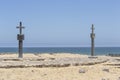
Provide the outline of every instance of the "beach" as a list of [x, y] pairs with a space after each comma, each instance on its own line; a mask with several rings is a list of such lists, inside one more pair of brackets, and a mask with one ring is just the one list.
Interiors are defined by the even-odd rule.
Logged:
[[36, 54], [28, 53], [23, 55], [23, 58], [18, 58], [18, 54], [1, 54], [0, 57], [0, 80], [120, 80], [120, 57], [116, 57], [104, 56], [98, 56], [94, 58], [91, 58], [87, 55], [76, 54], [66, 53], [50, 53]]

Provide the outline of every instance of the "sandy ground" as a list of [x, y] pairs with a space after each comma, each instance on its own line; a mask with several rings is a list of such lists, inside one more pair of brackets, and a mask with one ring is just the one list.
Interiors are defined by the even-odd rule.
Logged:
[[[113, 61], [116, 59], [120, 59], [120, 57], [115, 58], [114, 56], [114, 58], [105, 56], [99, 56], [101, 57], [108, 58], [109, 60], [109, 61], [104, 63], [92, 65], [80, 66], [76, 66], [62, 67], [58, 67], [60, 68], [56, 67], [38, 68], [33, 67], [27, 68], [0, 68], [0, 80], [120, 80], [120, 64], [119, 66], [120, 61]], [[38, 55], [30, 54], [26, 54], [25, 53], [24, 58], [35, 58], [42, 57], [46, 58], [53, 57], [51, 58], [55, 57], [59, 58], [60, 56], [60, 58], [69, 57], [86, 57], [86, 58], [89, 56], [85, 55], [73, 54], [69, 54], [63, 53], [65, 54], [42, 54]], [[5, 55], [0, 55], [0, 58], [7, 58], [11, 57], [12, 58], [16, 57], [17, 59], [17, 54], [13, 54], [9, 55], [10, 54], [3, 54]], [[119, 64], [115, 66], [107, 65], [105, 64], [117, 64], [115, 63]], [[82, 70], [84, 72], [79, 72]]]

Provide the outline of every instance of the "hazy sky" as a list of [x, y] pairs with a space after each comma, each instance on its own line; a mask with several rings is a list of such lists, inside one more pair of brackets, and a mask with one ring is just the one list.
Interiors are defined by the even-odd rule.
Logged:
[[49, 47], [49, 46], [53, 47], [57, 46], [58, 47], [83, 47], [90, 46], [91, 42], [90, 36], [91, 30], [91, 24], [95, 24], [95, 30], [96, 36], [95, 40], [96, 46], [120, 46], [120, 0], [0, 0], [0, 47], [8, 47], [12, 46], [13, 47], [17, 47], [18, 42], [17, 39], [18, 29], [15, 27], [19, 25], [19, 21], [22, 21], [24, 26], [26, 27], [23, 31], [25, 35], [24, 46], [27, 47]]

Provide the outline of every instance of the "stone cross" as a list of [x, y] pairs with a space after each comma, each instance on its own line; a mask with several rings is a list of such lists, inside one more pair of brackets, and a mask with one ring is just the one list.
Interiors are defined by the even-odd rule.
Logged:
[[18, 47], [19, 51], [18, 49], [19, 55], [18, 56], [19, 58], [23, 58], [23, 46], [24, 34], [22, 34], [22, 29], [26, 27], [23, 27], [22, 25], [22, 21], [21, 23], [20, 21], [19, 26], [15, 27], [18, 28], [20, 33], [17, 35], [17, 40], [19, 40], [19, 49]]

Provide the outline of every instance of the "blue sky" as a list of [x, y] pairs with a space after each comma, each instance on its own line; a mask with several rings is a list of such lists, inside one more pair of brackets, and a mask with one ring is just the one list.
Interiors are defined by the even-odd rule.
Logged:
[[92, 24], [96, 25], [95, 26], [95, 31], [96, 35], [95, 42], [96, 46], [120, 46], [120, 0], [0, 0], [0, 47], [17, 47], [18, 42], [16, 38], [17, 33], [18, 35], [18, 31], [15, 27], [19, 25], [19, 21], [22, 21], [24, 26], [27, 27], [22, 31], [25, 35], [24, 46], [27, 47], [78, 47], [89, 47], [91, 43], [90, 35], [91, 31], [90, 29]]

